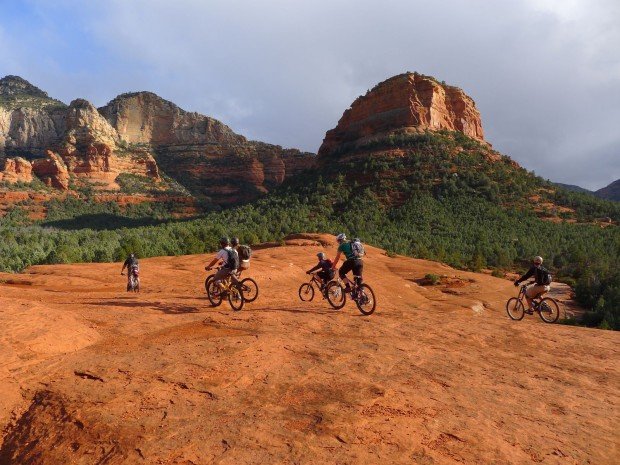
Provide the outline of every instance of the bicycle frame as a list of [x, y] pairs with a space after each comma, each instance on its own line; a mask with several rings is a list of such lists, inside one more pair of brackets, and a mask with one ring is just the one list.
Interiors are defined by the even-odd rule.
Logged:
[[313, 284], [314, 284], [320, 289], [323, 283], [316, 273], [312, 273], [311, 276], [311, 278], [308, 284], [312, 285]]
[[[523, 302], [526, 296], [527, 287], [530, 285], [534, 284], [534, 282], [527, 282], [529, 283], [522, 284], [517, 298], [519, 301]], [[539, 295], [530, 299], [532, 302], [533, 306], [535, 310], [539, 310], [539, 306], [542, 299], [541, 298], [542, 294], [539, 294]]]

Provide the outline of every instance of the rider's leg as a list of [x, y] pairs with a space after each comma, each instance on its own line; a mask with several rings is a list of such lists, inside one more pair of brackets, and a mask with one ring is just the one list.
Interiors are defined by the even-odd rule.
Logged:
[[220, 290], [224, 290], [223, 289], [222, 281], [229, 275], [230, 271], [228, 268], [220, 268], [216, 273], [214, 277], [214, 281]]
[[317, 274], [321, 280], [321, 289], [322, 289], [326, 286], [329, 281], [329, 277], [327, 272], [322, 270], [317, 273]]
[[361, 260], [355, 260], [352, 268], [355, 281], [356, 285], [360, 286], [362, 284], [363, 280], [362, 276], [363, 272], [363, 261]]
[[238, 270], [234, 270], [230, 272], [231, 281], [233, 285], [238, 286], [240, 283], [240, 278], [239, 280], [240, 275], [240, 271]]
[[341, 279], [345, 282], [346, 286], [346, 292], [349, 292], [351, 288], [351, 281], [347, 278], [346, 274], [353, 269], [353, 260], [346, 260], [343, 264], [339, 270], [339, 275]]
[[537, 285], [535, 284], [530, 286], [526, 289], [525, 298], [528, 303], [528, 310], [532, 310], [534, 306], [533, 299], [539, 298], [543, 295], [548, 291], [548, 287], [543, 285]]

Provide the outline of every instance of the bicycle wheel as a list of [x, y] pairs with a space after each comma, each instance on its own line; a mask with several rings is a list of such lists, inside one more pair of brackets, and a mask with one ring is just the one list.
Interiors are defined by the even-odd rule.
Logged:
[[512, 320], [519, 321], [523, 319], [525, 313], [525, 309], [522, 301], [514, 297], [507, 300], [506, 308], [508, 315]]
[[259, 291], [257, 283], [251, 278], [246, 278], [241, 281], [242, 290], [244, 295], [245, 302], [252, 302], [256, 300], [258, 296]]
[[243, 307], [245, 300], [243, 291], [241, 290], [241, 286], [232, 285], [228, 294], [228, 300], [231, 307], [234, 311], [240, 311]]
[[310, 302], [313, 298], [314, 300], [314, 287], [312, 287], [312, 284], [305, 283], [300, 286], [299, 287], [299, 298], [305, 302]]
[[367, 315], [371, 315], [375, 311], [376, 305], [376, 301], [375, 297], [374, 292], [371, 287], [366, 284], [362, 284], [358, 289], [357, 299], [355, 299], [357, 307], [362, 314]]
[[205, 279], [205, 283], [204, 284], [205, 286], [205, 290], [208, 294], [208, 286], [210, 282], [211, 281], [212, 281], [215, 276], [215, 274], [211, 274]]
[[557, 303], [554, 299], [548, 297], [541, 300], [539, 306], [539, 313], [540, 317], [544, 322], [549, 323], [553, 323], [557, 321], [559, 317], [560, 313], [559, 307]]
[[222, 304], [222, 300], [221, 291], [216, 284], [214, 280], [211, 280], [208, 285], [207, 292], [207, 296], [212, 306], [216, 307]]
[[327, 299], [330, 305], [335, 309], [339, 309], [343, 308], [346, 302], [346, 294], [343, 287], [336, 281], [331, 281], [327, 286], [326, 295], [327, 293]]

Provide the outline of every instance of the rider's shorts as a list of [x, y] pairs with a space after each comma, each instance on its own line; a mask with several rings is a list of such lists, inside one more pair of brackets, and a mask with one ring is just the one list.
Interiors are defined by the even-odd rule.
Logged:
[[347, 259], [339, 269], [339, 275], [342, 280], [348, 272], [353, 271], [354, 276], [361, 280], [363, 269], [363, 261], [360, 259]]
[[549, 292], [551, 286], [547, 285], [538, 285], [534, 284], [527, 287], [526, 292], [526, 296], [530, 298], [535, 298], [540, 295], [544, 293]]
[[221, 281], [228, 277], [229, 276], [231, 276], [234, 283], [238, 282], [236, 276], [235, 277], [236, 270], [232, 270], [229, 268], [224, 267], [220, 269], [219, 269], [216, 274], [215, 273], [214, 279], [216, 282]]

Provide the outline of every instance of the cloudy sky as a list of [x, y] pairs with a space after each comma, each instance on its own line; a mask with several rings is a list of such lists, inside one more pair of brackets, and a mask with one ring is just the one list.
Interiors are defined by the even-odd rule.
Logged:
[[353, 99], [384, 79], [405, 71], [419, 71], [463, 88], [478, 103], [487, 139], [498, 149], [536, 173], [550, 179], [597, 189], [620, 177], [620, 1], [612, 0], [101, 0], [0, 0], [0, 76], [16, 73], [66, 103], [79, 96], [102, 106], [122, 91], [151, 90], [187, 109], [216, 117], [249, 138], [316, 152], [327, 129], [332, 128]]

